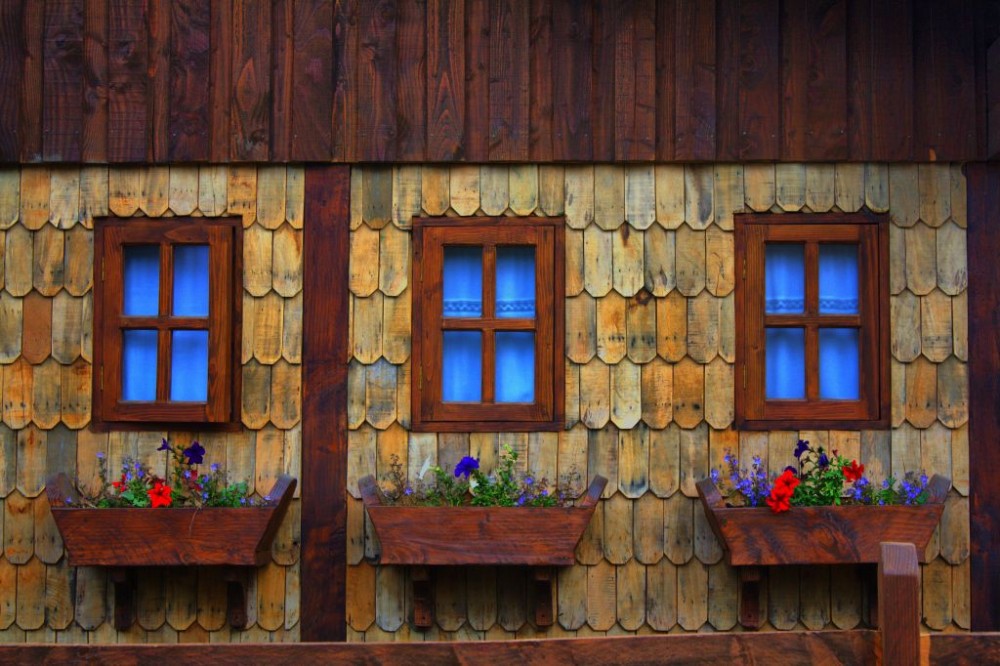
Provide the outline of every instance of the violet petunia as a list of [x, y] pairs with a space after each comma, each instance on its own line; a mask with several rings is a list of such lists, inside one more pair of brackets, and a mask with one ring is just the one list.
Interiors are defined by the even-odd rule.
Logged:
[[794, 453], [795, 457], [798, 458], [806, 451], [809, 449], [809, 442], [806, 440], [799, 439], [796, 446]]
[[159, 451], [169, 451], [172, 449], [171, 448], [168, 442], [164, 437], [162, 440], [161, 446], [156, 450]]
[[183, 450], [183, 454], [187, 459], [189, 465], [201, 464], [203, 461], [203, 457], [206, 451], [196, 440], [191, 446]]
[[454, 472], [455, 477], [463, 476], [467, 478], [472, 474], [472, 472], [479, 469], [479, 460], [470, 456], [464, 456], [456, 466]]

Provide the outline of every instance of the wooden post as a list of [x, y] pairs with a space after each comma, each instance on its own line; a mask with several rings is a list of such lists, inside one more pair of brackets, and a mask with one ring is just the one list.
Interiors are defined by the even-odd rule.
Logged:
[[881, 633], [882, 663], [888, 666], [899, 665], [909, 665], [919, 663], [920, 653], [920, 579], [916, 549], [913, 544], [888, 542], [881, 544], [881, 556], [878, 566], [879, 628]]

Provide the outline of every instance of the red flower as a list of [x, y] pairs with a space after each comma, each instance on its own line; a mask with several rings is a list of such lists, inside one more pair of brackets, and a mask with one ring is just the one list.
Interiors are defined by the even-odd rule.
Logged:
[[153, 487], [147, 491], [149, 497], [153, 508], [164, 507], [169, 507], [172, 503], [171, 495], [172, 489], [158, 480]]
[[857, 461], [855, 460], [848, 465], [843, 465], [842, 470], [844, 475], [845, 481], [852, 483], [858, 480], [863, 476], [865, 468], [864, 465], [859, 465]]
[[769, 507], [776, 513], [787, 511], [790, 507], [790, 501], [796, 488], [800, 482], [791, 469], [786, 469], [776, 480], [769, 496], [766, 501]]

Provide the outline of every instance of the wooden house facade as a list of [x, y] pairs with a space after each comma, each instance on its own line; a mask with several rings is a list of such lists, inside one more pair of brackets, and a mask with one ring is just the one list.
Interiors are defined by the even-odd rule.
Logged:
[[[544, 638], [738, 630], [739, 583], [698, 502], [695, 486], [731, 450], [745, 462], [759, 454], [773, 473], [785, 468], [800, 437], [858, 459], [878, 478], [912, 469], [947, 475], [953, 486], [920, 570], [923, 631], [997, 630], [1000, 622], [1000, 492], [989, 474], [1000, 424], [996, 401], [1000, 167], [1000, 8], [995, 3], [910, 0], [641, 0], [617, 1], [520, 0], [2, 0], [0, 9], [0, 461], [0, 641], [17, 643], [400, 641]], [[742, 279], [734, 230], [742, 214], [801, 215], [806, 224], [859, 212], [886, 216], [889, 403], [881, 426], [741, 429], [734, 397], [740, 384], [736, 290]], [[414, 218], [555, 218], [564, 237], [564, 366], [558, 427], [541, 431], [414, 428]], [[241, 242], [233, 416], [226, 427], [113, 425], [95, 404], [102, 370], [95, 360], [95, 294], [102, 286], [94, 229], [105, 218], [211, 221], [237, 218]], [[113, 585], [102, 567], [70, 567], [44, 495], [46, 476], [63, 470], [93, 489], [100, 452], [113, 468], [127, 455], [165, 469], [158, 446], [164, 438], [204, 444], [206, 457], [263, 494], [283, 472], [301, 480], [265, 565], [248, 574], [248, 629], [228, 627], [226, 583], [210, 568], [143, 569], [137, 574], [135, 624], [115, 630]], [[360, 502], [359, 478], [385, 473], [394, 456], [414, 475], [427, 460], [449, 467], [471, 454], [490, 467], [506, 444], [535, 477], [600, 474], [610, 480], [571, 565], [555, 575], [551, 627], [537, 627], [529, 571], [515, 567], [451, 567], [434, 571], [435, 618], [431, 629], [414, 628], [412, 570], [378, 565], [379, 544]], [[874, 624], [871, 578], [860, 566], [774, 568], [761, 594], [764, 628], [779, 630], [853, 629]]]

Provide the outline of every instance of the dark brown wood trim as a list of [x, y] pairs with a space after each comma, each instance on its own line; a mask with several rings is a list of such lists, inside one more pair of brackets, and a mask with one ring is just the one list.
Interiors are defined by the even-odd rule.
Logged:
[[[350, 168], [345, 166], [309, 166], [305, 170], [304, 252], [303, 366], [301, 536], [301, 641], [346, 641], [346, 554], [347, 402], [348, 280], [350, 189]], [[254, 659], [271, 660], [254, 655]]]
[[968, 225], [969, 381], [969, 438], [971, 561], [971, 627], [973, 631], [1000, 630], [1000, 484], [996, 483], [995, 470], [1000, 468], [1000, 383], [1000, 307], [1000, 262], [996, 261], [1000, 253], [1000, 164], [973, 164], [967, 166]]
[[298, 666], [311, 663], [337, 665], [370, 664], [437, 664], [450, 665], [499, 663], [508, 664], [657, 664], [698, 665], [707, 663], [870, 664], [879, 662], [879, 633], [873, 630], [810, 632], [766, 632], [647, 636], [627, 636], [581, 639], [451, 642], [350, 643], [344, 644], [261, 644], [58, 645], [0, 646], [0, 663], [48, 663], [135, 664], [167, 659], [175, 663], [200, 663], [208, 661], [219, 666], [265, 663], [275, 666]]

